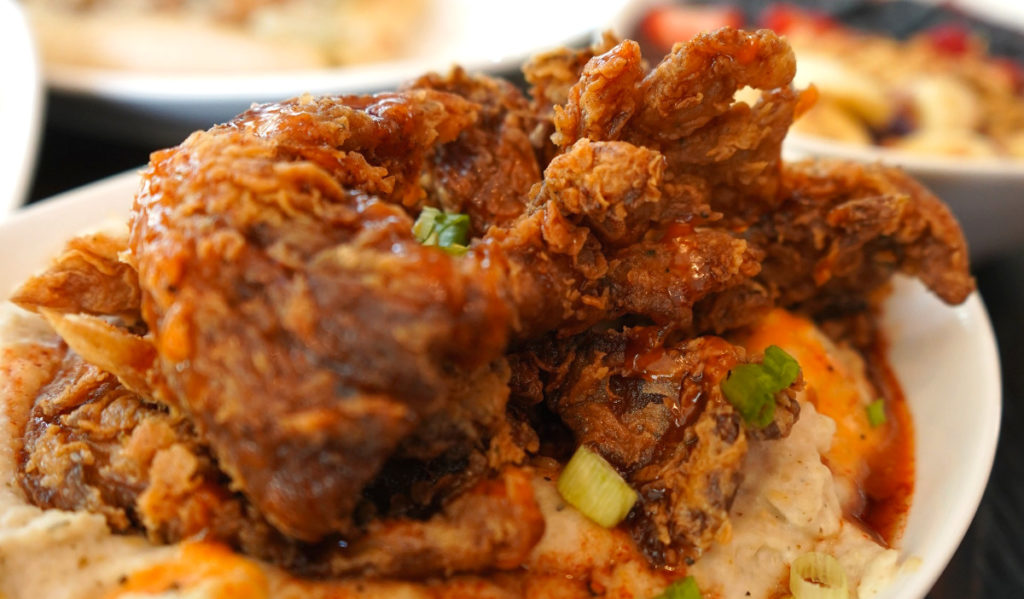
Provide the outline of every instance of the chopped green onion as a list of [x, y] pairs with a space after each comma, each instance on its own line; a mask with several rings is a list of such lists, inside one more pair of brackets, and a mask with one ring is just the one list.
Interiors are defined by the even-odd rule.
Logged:
[[721, 388], [726, 398], [740, 414], [747, 423], [756, 428], [762, 428], [772, 422], [775, 408], [774, 393], [775, 386], [773, 377], [759, 364], [743, 364], [733, 369], [721, 384]]
[[777, 346], [772, 345], [765, 350], [763, 362], [759, 364], [742, 364], [732, 369], [725, 380], [721, 384], [721, 388], [726, 398], [750, 426], [761, 429], [771, 423], [774, 417], [775, 405], [774, 394], [790, 386], [799, 374], [799, 365], [794, 358]]
[[426, 246], [436, 246], [453, 255], [460, 255], [468, 251], [469, 230], [470, 222], [468, 215], [463, 214], [443, 212], [433, 207], [424, 207], [413, 226], [412, 232], [416, 240]]
[[871, 427], [875, 428], [886, 423], [887, 419], [885, 409], [884, 399], [880, 398], [872, 402], [866, 406], [867, 419]]
[[848, 599], [847, 580], [845, 572], [837, 559], [830, 555], [817, 552], [809, 552], [798, 557], [792, 562], [790, 572], [790, 590], [796, 599]]
[[776, 384], [780, 390], [790, 386], [796, 379], [800, 371], [799, 365], [795, 359], [783, 350], [777, 346], [773, 345], [767, 348], [764, 352], [763, 367], [775, 378]]
[[584, 446], [580, 446], [563, 470], [557, 482], [557, 490], [565, 500], [584, 515], [598, 524], [607, 528], [614, 527], [626, 517], [638, 498], [637, 494], [626, 482], [610, 463], [598, 454]]
[[702, 599], [702, 595], [696, 582], [693, 576], [689, 576], [673, 583], [660, 594], [653, 599]]

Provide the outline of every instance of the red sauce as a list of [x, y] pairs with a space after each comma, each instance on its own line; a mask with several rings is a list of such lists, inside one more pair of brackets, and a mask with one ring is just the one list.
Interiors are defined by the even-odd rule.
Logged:
[[678, 221], [669, 224], [666, 228], [662, 241], [669, 244], [679, 239], [692, 236], [694, 232], [694, 228], [690, 223]]
[[861, 522], [881, 540], [892, 545], [902, 534], [912, 497], [914, 484], [914, 435], [909, 411], [895, 375], [888, 367], [884, 342], [879, 342], [865, 357], [866, 375], [873, 387], [872, 393], [885, 399], [886, 423], [871, 428], [863, 403], [864, 397], [852, 380], [852, 373], [820, 344], [810, 321], [782, 310], [774, 310], [743, 341], [749, 350], [759, 352], [768, 345], [777, 344], [798, 359], [808, 384], [806, 398], [823, 414], [832, 418], [837, 423], [832, 446], [823, 458], [837, 476], [856, 485], [858, 499], [845, 506], [849, 516]]
[[884, 343], [880, 343], [869, 357], [869, 373], [873, 382], [879, 389], [886, 401], [887, 435], [879, 449], [868, 460], [870, 471], [862, 485], [862, 491], [865, 496], [865, 508], [858, 518], [891, 545], [900, 538], [905, 526], [913, 494], [915, 476], [914, 433], [911, 416], [900, 386], [886, 359]]
[[647, 327], [632, 329], [624, 353], [624, 362], [628, 369], [637, 374], [644, 374], [649, 366], [663, 357], [665, 353], [663, 338], [664, 330], [656, 327]]

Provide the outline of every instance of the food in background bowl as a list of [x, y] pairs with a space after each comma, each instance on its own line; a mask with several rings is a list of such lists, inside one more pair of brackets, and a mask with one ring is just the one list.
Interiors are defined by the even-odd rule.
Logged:
[[44, 59], [48, 64], [133, 70], [144, 72], [242, 72], [309, 69], [387, 60], [402, 56], [417, 32], [428, 2], [423, 0], [22, 0], [38, 37]]
[[[5, 350], [5, 469], [18, 484], [5, 485], [4, 554], [48, 562], [46, 571], [0, 560], [5, 594], [38, 597], [55, 590], [54, 568], [78, 567], [76, 589], [119, 596], [239, 593], [284, 596], [654, 596], [661, 592], [773, 596], [810, 585], [870, 591], [896, 574], [898, 539], [913, 485], [912, 427], [880, 354], [877, 308], [897, 270], [917, 277], [947, 303], [962, 302], [973, 290], [963, 237], [946, 207], [899, 170], [826, 161], [784, 164], [780, 141], [805, 97], [793, 89], [794, 55], [776, 34], [722, 30], [682, 45], [650, 72], [633, 41], [545, 54], [526, 65], [532, 100], [504, 82], [464, 73], [425, 76], [398, 92], [366, 97], [303, 98], [259, 107], [154, 156], [133, 204], [128, 230], [77, 236], [49, 268], [25, 282], [13, 299], [39, 316], [23, 315]], [[766, 90], [753, 106], [732, 99], [744, 83]]]
[[976, 157], [1024, 157], [1024, 71], [1018, 63], [989, 56], [983, 40], [954, 24], [924, 32], [904, 42], [841, 27], [833, 22], [807, 18], [792, 20], [785, 33], [799, 56], [798, 83], [815, 85], [821, 93], [818, 105], [793, 127], [795, 131], [855, 144], [876, 144], [918, 154]]
[[[815, 85], [820, 95], [814, 107], [794, 124], [794, 132], [862, 146], [873, 144], [917, 154], [988, 158], [995, 157], [1024, 158], [1024, 67], [1010, 58], [991, 56], [984, 39], [959, 22], [960, 16], [950, 12], [949, 22], [924, 30], [905, 41], [844, 26], [840, 16], [779, 4], [757, 8], [758, 14], [749, 15], [756, 23], [786, 35], [798, 57], [797, 85]], [[668, 5], [655, 7], [640, 21], [639, 30], [652, 45], [663, 48], [689, 36], [694, 23], [709, 29], [743, 23], [745, 14], [727, 2], [712, 6]], [[895, 19], [909, 3], [897, 3], [890, 14], [882, 4], [864, 2], [864, 13], [874, 9], [878, 19]], [[921, 20], [925, 11], [940, 12], [940, 8], [905, 10], [906, 20]], [[857, 10], [857, 2], [830, 8], [838, 13], [851, 14]], [[904, 26], [893, 21], [892, 29]]]

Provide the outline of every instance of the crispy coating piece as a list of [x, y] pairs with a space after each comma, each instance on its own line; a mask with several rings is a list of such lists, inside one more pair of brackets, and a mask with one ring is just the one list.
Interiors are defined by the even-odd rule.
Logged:
[[529, 93], [532, 99], [532, 109], [539, 119], [531, 134], [531, 140], [541, 158], [541, 164], [546, 165], [559, 152], [559, 147], [553, 143], [551, 139], [555, 129], [553, 118], [556, 107], [566, 104], [571, 89], [577, 82], [584, 67], [589, 60], [612, 49], [620, 41], [607, 31], [591, 47], [580, 49], [560, 48], [534, 55], [522, 67], [523, 76], [530, 86]]
[[523, 212], [530, 188], [540, 179], [540, 170], [528, 135], [539, 121], [526, 98], [510, 82], [483, 76], [471, 76], [459, 67], [445, 77], [434, 74], [426, 75], [406, 85], [404, 89], [430, 89], [456, 94], [478, 104], [479, 119], [474, 125], [463, 130], [454, 142], [436, 145], [428, 158], [421, 180], [428, 196], [426, 202], [449, 212], [464, 213], [470, 215], [472, 236], [481, 236], [490, 226], [507, 226]]
[[412, 239], [412, 219], [401, 205], [415, 206], [425, 198], [418, 176], [435, 144], [449, 142], [477, 119], [477, 106], [457, 96], [428, 89], [368, 98], [305, 100], [256, 108], [229, 125], [195, 134], [177, 149], [156, 153], [137, 201], [131, 239], [144, 294], [143, 313], [151, 327], [170, 391], [185, 404], [226, 472], [280, 530], [299, 539], [314, 540], [331, 531], [353, 531], [350, 516], [361, 490], [417, 422], [445, 406], [450, 380], [446, 371], [452, 363], [471, 370], [496, 357], [505, 343], [507, 310], [496, 289], [497, 278], [482, 271], [474, 260], [457, 261]]
[[[587, 63], [563, 107], [556, 107], [554, 120], [557, 130], [552, 140], [563, 148], [584, 137], [596, 140], [621, 140], [660, 150], [667, 158], [667, 184], [693, 185], [699, 180], [709, 187], [711, 208], [725, 213], [730, 225], [747, 223], [779, 203], [780, 144], [794, 117], [800, 96], [789, 88], [796, 67], [793, 53], [784, 40], [770, 31], [746, 32], [728, 29], [702, 34], [684, 44], [680, 44], [654, 69], [646, 74], [637, 43], [627, 40]], [[754, 107], [733, 100], [736, 91], [746, 85], [767, 91]], [[699, 213], [703, 207], [696, 203], [691, 210]]]
[[918, 278], [943, 300], [953, 304], [962, 302], [975, 287], [969, 271], [967, 244], [950, 210], [922, 186], [900, 170], [876, 165], [862, 165], [822, 160], [786, 165], [784, 183], [789, 196], [780, 209], [747, 231], [744, 236], [767, 253], [758, 280], [778, 294], [778, 305], [801, 308], [824, 316], [867, 306], [872, 292], [885, 284], [895, 272], [902, 272]]
[[19, 480], [33, 502], [44, 507], [89, 511], [104, 515], [114, 530], [123, 532], [139, 526], [154, 542], [177, 542], [194, 537], [226, 543], [253, 555], [309, 573], [339, 575], [359, 573], [388, 576], [416, 577], [490, 568], [511, 568], [519, 565], [543, 532], [543, 520], [533, 498], [529, 472], [510, 468], [497, 478], [481, 480], [456, 498], [441, 513], [427, 521], [399, 518], [373, 520], [362, 539], [345, 549], [306, 547], [280, 535], [241, 497], [232, 491], [187, 421], [125, 389], [113, 376], [98, 369], [66, 349], [50, 382], [39, 391], [27, 425]]
[[155, 352], [151, 342], [144, 337], [147, 329], [140, 312], [141, 295], [137, 273], [132, 265], [120, 258], [128, 251], [128, 236], [101, 232], [75, 237], [69, 241], [62, 252], [46, 270], [30, 278], [13, 293], [11, 301], [23, 308], [41, 315], [72, 350], [87, 362], [115, 375], [127, 388], [152, 398]]
[[522, 71], [525, 79], [531, 86], [529, 91], [538, 113], [544, 115], [550, 115], [552, 107], [565, 104], [568, 98], [571, 88], [576, 84], [585, 65], [594, 57], [609, 51], [620, 41], [607, 31], [602, 34], [602, 38], [589, 47], [581, 49], [572, 49], [564, 47], [540, 53], [529, 58], [523, 66]]
[[569, 91], [563, 106], [556, 105], [554, 109], [554, 122], [557, 130], [552, 140], [558, 145], [565, 147], [583, 138], [598, 140], [618, 140], [623, 138], [624, 130], [636, 114], [642, 102], [648, 100], [641, 93], [641, 83], [646, 75], [639, 44], [631, 40], [626, 40], [607, 51], [590, 59]]
[[723, 396], [719, 385], [733, 367], [747, 361], [746, 351], [717, 337], [702, 337], [676, 342], [670, 329], [639, 327], [620, 331], [589, 332], [573, 338], [565, 349], [550, 346], [533, 355], [535, 361], [546, 374], [547, 403], [572, 432], [576, 442], [596, 450], [620, 470], [641, 496], [628, 525], [641, 550], [657, 565], [681, 566], [684, 559], [697, 559], [728, 521], [728, 508], [738, 487], [747, 437], [778, 438], [787, 435], [800, 411], [794, 395], [801, 382], [779, 393], [775, 420], [764, 429], [750, 430]]
[[796, 71], [795, 55], [785, 40], [770, 30], [746, 31], [724, 28], [713, 32], [701, 33], [689, 42], [677, 44], [673, 49], [642, 83], [640, 90], [645, 99], [637, 112], [635, 126], [637, 131], [653, 139], [672, 141], [687, 137], [733, 109], [735, 92], [746, 85], [763, 91], [788, 87]]
[[333, 575], [362, 574], [377, 577], [419, 578], [431, 575], [490, 569], [509, 570], [520, 566], [544, 532], [544, 520], [534, 497], [530, 471], [509, 467], [496, 478], [483, 480], [457, 497], [439, 513], [426, 521], [408, 520], [379, 520], [371, 523], [367, 535], [347, 548], [333, 552], [323, 567], [326, 573]]
[[[124, 531], [138, 524], [155, 541], [172, 542], [200, 534], [231, 541], [244, 529], [258, 528], [259, 524], [243, 517], [240, 500], [225, 489], [221, 477], [186, 419], [158, 405], [148, 403], [121, 385], [115, 377], [85, 362], [76, 353], [66, 350], [52, 379], [41, 389], [32, 408], [25, 433], [19, 482], [37, 505], [70, 510], [87, 510], [104, 515], [113, 530]], [[263, 522], [264, 534], [272, 530]]]
[[543, 183], [535, 189], [527, 214], [507, 230], [491, 230], [479, 248], [488, 253], [496, 245], [505, 256], [508, 272], [504, 289], [516, 311], [515, 339], [529, 339], [556, 329], [563, 335], [578, 332], [601, 320], [629, 313], [647, 316], [656, 322], [689, 326], [692, 305], [704, 297], [742, 282], [757, 272], [758, 252], [726, 232], [675, 224], [677, 220], [690, 218], [688, 198], [700, 195], [700, 190], [677, 188], [666, 194], [662, 181], [664, 164], [659, 152], [622, 142], [593, 142], [582, 139], [548, 165]]
[[132, 266], [118, 257], [128, 249], [127, 237], [103, 233], [94, 233], [73, 238], [66, 245], [63, 251], [46, 270], [28, 279], [12, 295], [10, 300], [24, 309], [37, 312], [44, 308], [55, 312], [115, 316], [133, 324], [142, 321], [139, 314], [140, 296], [137, 274]]

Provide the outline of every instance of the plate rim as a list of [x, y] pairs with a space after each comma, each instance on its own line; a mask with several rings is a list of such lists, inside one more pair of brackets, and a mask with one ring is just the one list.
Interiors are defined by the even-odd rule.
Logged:
[[[55, 91], [73, 96], [81, 96], [116, 102], [141, 103], [175, 103], [199, 105], [215, 102], [280, 98], [304, 93], [363, 92], [393, 88], [405, 81], [432, 71], [443, 71], [457, 64], [472, 72], [496, 73], [519, 67], [530, 55], [576, 41], [589, 43], [593, 29], [608, 26], [623, 4], [617, 0], [570, 0], [593, 13], [589, 18], [562, 30], [548, 39], [537, 40], [498, 55], [484, 53], [460, 56], [444, 51], [429, 57], [408, 57], [391, 60], [315, 69], [304, 69], [233, 74], [215, 73], [174, 73], [149, 75], [130, 70], [55, 64], [43, 64], [43, 80]], [[442, 11], [457, 8], [457, 0], [447, 0], [448, 4], [439, 4], [434, 8]], [[539, 6], [547, 0], [520, 0], [534, 2]]]

